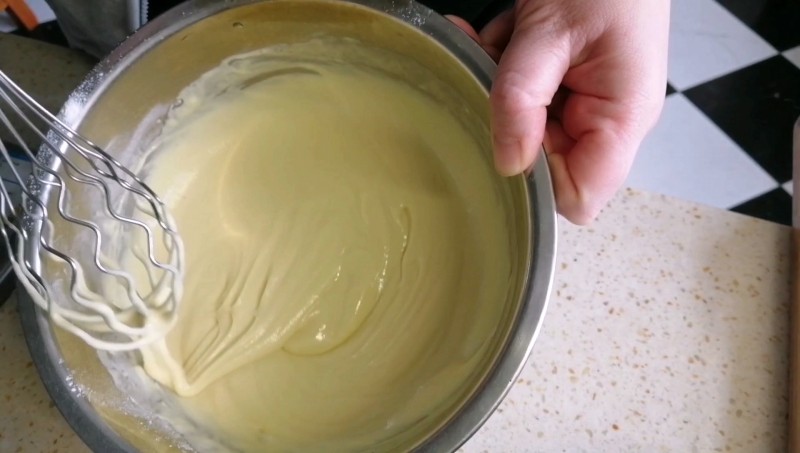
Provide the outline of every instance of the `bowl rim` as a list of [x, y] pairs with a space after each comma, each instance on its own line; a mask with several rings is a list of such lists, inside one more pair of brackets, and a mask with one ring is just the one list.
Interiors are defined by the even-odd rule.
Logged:
[[[555, 267], [557, 235], [557, 217], [551, 178], [545, 154], [542, 149], [541, 156], [525, 179], [528, 213], [529, 259], [520, 308], [510, 329], [507, 342], [481, 384], [443, 427], [416, 447], [416, 451], [456, 451], [481, 428], [509, 392], [525, 365], [541, 329], [550, 297]], [[18, 284], [18, 308], [28, 347], [42, 382], [56, 406], [71, 427], [91, 450], [107, 452], [136, 452], [135, 448], [103, 420], [86, 397], [69, 389], [68, 374], [46, 313], [35, 305], [22, 287]], [[78, 88], [71, 94], [58, 116], [66, 124], [76, 124], [85, 116], [90, 99], [108, 80], [109, 76], [122, 65], [132, 63], [163, 39], [203, 19], [226, 10], [256, 3], [282, 0], [192, 0], [179, 5], [146, 24], [123, 42], [93, 69]], [[478, 44], [446, 18], [413, 0], [386, 1], [380, 0], [317, 0], [328, 2], [341, 2], [363, 7], [385, 14], [420, 30], [456, 57], [486, 90], [490, 90], [497, 66]], [[25, 257], [38, 264], [38, 247], [28, 247]]]

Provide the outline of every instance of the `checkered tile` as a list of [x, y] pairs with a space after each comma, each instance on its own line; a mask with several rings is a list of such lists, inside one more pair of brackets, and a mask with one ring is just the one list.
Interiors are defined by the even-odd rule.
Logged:
[[791, 62], [799, 68], [800, 68], [800, 46], [794, 48], [787, 51], [783, 52], [783, 55]]
[[660, 122], [643, 144], [628, 180], [630, 186], [671, 195], [785, 224], [791, 223], [792, 127], [800, 115], [800, 0], [673, 0], [672, 9], [667, 98]]

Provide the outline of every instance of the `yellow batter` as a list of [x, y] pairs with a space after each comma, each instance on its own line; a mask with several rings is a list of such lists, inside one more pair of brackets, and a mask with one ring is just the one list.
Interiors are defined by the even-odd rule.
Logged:
[[335, 59], [289, 59], [308, 43], [249, 55], [225, 62], [182, 93], [183, 105], [174, 109], [144, 171], [148, 181], [172, 209], [187, 247], [185, 290], [178, 323], [165, 342], [143, 351], [145, 371], [181, 397], [189, 415], [233, 448], [254, 451], [332, 451], [398, 448], [433, 418], [446, 413], [465, 391], [464, 382], [480, 369], [510, 290], [509, 236], [500, 181], [493, 172], [486, 152], [453, 114], [423, 91], [375, 70]]

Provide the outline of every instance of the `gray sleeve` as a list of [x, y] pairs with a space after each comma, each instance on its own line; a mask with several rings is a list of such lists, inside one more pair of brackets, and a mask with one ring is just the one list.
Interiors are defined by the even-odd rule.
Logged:
[[141, 26], [143, 1], [139, 0], [46, 0], [49, 5], [54, 12], [61, 28], [71, 46], [84, 51], [99, 58], [106, 55], [128, 36]]

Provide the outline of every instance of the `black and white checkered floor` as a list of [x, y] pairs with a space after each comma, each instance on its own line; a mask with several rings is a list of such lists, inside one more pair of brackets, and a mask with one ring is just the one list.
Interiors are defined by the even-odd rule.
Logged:
[[667, 99], [660, 121], [641, 149], [628, 180], [630, 186], [668, 194], [786, 224], [791, 222], [792, 138], [793, 124], [800, 116], [800, 0], [672, 0], [672, 9]]
[[[628, 185], [747, 214], [788, 225], [791, 217], [792, 128], [800, 113], [800, 0], [672, 0], [671, 30], [667, 98], [661, 120], [642, 147], [628, 179]], [[50, 19], [44, 0], [28, 0], [38, 14]], [[0, 13], [0, 32], [5, 23]]]

